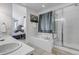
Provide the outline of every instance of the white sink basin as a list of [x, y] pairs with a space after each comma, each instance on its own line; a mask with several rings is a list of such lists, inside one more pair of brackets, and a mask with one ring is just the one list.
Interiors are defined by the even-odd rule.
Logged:
[[11, 53], [15, 51], [21, 47], [21, 44], [19, 43], [6, 43], [8, 44], [0, 45], [0, 55], [3, 55]]

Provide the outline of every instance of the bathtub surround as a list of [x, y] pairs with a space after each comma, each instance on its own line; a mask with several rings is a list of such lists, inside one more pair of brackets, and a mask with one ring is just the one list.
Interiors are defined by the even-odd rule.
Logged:
[[29, 44], [30, 43], [35, 46], [36, 46], [50, 53], [52, 53], [53, 44], [52, 35], [53, 34], [47, 34], [49, 33], [45, 34], [47, 33], [39, 33], [39, 35], [35, 36], [31, 36], [29, 40]]

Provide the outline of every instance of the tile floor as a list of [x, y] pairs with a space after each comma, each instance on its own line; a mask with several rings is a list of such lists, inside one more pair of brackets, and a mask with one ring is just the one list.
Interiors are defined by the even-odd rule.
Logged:
[[28, 45], [36, 49], [35, 50], [34, 52], [33, 50], [33, 54], [36, 55], [53, 55], [53, 54], [46, 51], [33, 45], [29, 43], [27, 43]]
[[40, 48], [35, 46], [30, 43], [25, 43], [25, 41], [23, 40], [19, 40], [22, 42], [23, 42], [28, 45], [36, 49], [33, 51], [33, 55], [55, 55], [52, 53], [50, 53]]

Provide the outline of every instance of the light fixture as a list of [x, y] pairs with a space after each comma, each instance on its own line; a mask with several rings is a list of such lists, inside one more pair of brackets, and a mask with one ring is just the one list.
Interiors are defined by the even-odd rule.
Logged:
[[44, 8], [45, 6], [43, 3], [42, 7]]

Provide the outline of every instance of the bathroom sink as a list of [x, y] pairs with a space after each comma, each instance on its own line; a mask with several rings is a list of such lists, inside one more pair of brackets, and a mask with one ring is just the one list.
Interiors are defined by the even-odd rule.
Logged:
[[15, 51], [21, 47], [21, 43], [9, 43], [1, 45], [0, 46], [0, 55], [5, 55], [11, 53]]

